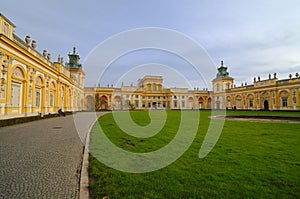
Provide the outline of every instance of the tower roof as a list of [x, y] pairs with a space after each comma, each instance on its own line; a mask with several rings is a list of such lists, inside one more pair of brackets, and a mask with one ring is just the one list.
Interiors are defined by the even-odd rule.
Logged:
[[231, 78], [231, 79], [233, 78], [229, 76], [229, 72], [227, 72], [227, 69], [229, 69], [225, 66], [224, 65], [223, 59], [221, 62], [221, 65], [218, 69], [217, 67], [218, 72], [215, 79], [213, 80], [217, 79], [226, 78]]
[[73, 49], [73, 53], [71, 55], [70, 53], [68, 54], [69, 58], [69, 62], [68, 65], [70, 69], [81, 69], [82, 65], [80, 64], [79, 63], [80, 58], [78, 54], [77, 52], [76, 54], [76, 48], [74, 45]]

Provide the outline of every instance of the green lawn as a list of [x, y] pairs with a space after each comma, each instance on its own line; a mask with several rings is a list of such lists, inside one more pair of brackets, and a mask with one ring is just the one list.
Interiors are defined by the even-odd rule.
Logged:
[[[163, 169], [147, 173], [127, 173], [115, 170], [106, 166], [92, 156], [97, 154], [91, 154], [89, 160], [90, 191], [92, 198], [101, 198], [107, 195], [112, 199], [119, 198], [130, 198], [134, 199], [145, 198], [268, 198], [300, 198], [300, 124], [280, 123], [266, 123], [234, 121], [226, 121], [220, 138], [211, 152], [205, 158], [201, 159], [197, 156], [210, 122], [210, 111], [201, 111], [199, 129], [197, 135], [189, 149], [176, 161]], [[99, 122], [107, 137], [116, 145], [125, 150], [140, 153], [155, 151], [169, 143], [174, 137], [180, 123], [180, 111], [167, 111], [167, 120], [162, 130], [154, 136], [149, 138], [139, 138], [133, 137], [121, 131], [115, 123], [111, 113], [100, 118]], [[289, 112], [237, 112], [228, 112], [229, 115], [266, 115], [299, 116], [299, 113]], [[143, 126], [149, 124], [150, 120], [147, 111], [138, 111], [130, 113], [134, 121]], [[91, 133], [90, 151], [97, 149], [98, 128], [94, 126]]]

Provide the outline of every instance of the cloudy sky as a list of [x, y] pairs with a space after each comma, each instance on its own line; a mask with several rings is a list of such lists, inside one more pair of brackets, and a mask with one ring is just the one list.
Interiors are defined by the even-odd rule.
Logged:
[[[103, 67], [100, 59], [104, 56], [102, 51], [97, 54], [97, 50], [106, 41], [115, 36], [131, 30], [153, 27], [174, 31], [196, 42], [213, 62], [216, 68], [222, 59], [228, 67], [230, 75], [235, 78], [237, 86], [244, 82], [252, 83], [254, 77], [260, 76], [263, 80], [267, 78], [269, 73], [277, 73], [279, 78], [287, 78], [289, 73], [300, 72], [300, 3], [296, 0], [248, 0], [226, 0], [222, 1], [212, 0], [188, 0], [184, 1], [174, 0], [112, 0], [108, 1], [96, 0], [81, 1], [77, 0], [54, 0], [50, 1], [38, 0], [21, 1], [17, 0], [0, 0], [0, 12], [8, 18], [17, 26], [15, 32], [19, 37], [24, 38], [27, 34], [38, 43], [37, 50], [41, 52], [45, 49], [52, 54], [52, 61], [55, 61], [58, 54], [66, 58], [74, 45], [76, 46], [81, 58], [86, 75], [86, 85], [91, 86], [99, 82], [103, 84], [117, 84], [122, 76], [129, 71], [136, 71], [135, 74], [144, 75], [140, 72], [141, 66], [145, 66], [149, 75], [165, 75], [159, 68], [169, 69], [168, 75], [171, 70], [188, 79], [194, 88], [203, 86], [193, 70], [192, 64], [181, 56], [164, 48], [150, 48], [129, 51], [114, 58], [102, 79], [98, 68]], [[110, 45], [108, 50], [112, 51], [121, 48], [120, 42]], [[175, 45], [178, 40], [166, 35], [165, 40]], [[136, 41], [128, 40], [121, 43], [129, 44]], [[214, 77], [209, 75], [205, 78], [209, 81]], [[173, 82], [179, 78], [174, 74]], [[195, 58], [203, 55], [195, 54], [193, 50]], [[131, 81], [136, 85], [136, 78]], [[154, 40], [163, 41], [153, 37]], [[203, 65], [207, 64], [204, 60]]]

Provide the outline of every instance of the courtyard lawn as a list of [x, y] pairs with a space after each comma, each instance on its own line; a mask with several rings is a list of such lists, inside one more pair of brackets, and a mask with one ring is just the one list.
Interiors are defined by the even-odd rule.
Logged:
[[[123, 199], [156, 198], [280, 198], [300, 198], [300, 124], [282, 123], [226, 121], [221, 136], [213, 149], [205, 158], [201, 159], [197, 156], [210, 122], [210, 111], [200, 111], [200, 121], [198, 133], [189, 149], [176, 161], [170, 165], [160, 170], [148, 173], [137, 174], [120, 172], [106, 166], [90, 155], [89, 160], [90, 194], [92, 198], [101, 198], [108, 195], [111, 199], [121, 198]], [[167, 111], [168, 118], [163, 129], [156, 135], [147, 139], [135, 138], [121, 131], [115, 123], [111, 113], [100, 117], [99, 122], [104, 130], [107, 137], [116, 145], [125, 150], [141, 153], [154, 151], [169, 143], [174, 137], [180, 122], [180, 111]], [[144, 126], [151, 122], [147, 111], [137, 111], [129, 113], [135, 122]], [[90, 149], [96, 148], [97, 127], [94, 126], [91, 133]], [[269, 112], [259, 112], [259, 114], [266, 115], [299, 116], [299, 113]], [[251, 115], [258, 114], [258, 112], [238, 112], [229, 112], [230, 115]]]

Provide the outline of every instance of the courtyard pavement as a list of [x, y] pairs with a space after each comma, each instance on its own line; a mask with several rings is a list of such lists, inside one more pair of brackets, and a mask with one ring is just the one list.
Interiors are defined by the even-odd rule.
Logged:
[[74, 122], [73, 116], [69, 115], [65, 117], [59, 117], [37, 121], [11, 126], [0, 128], [0, 198], [79, 198], [79, 189], [80, 173], [84, 147], [83, 143], [88, 130], [96, 118], [95, 113], [92, 117], [90, 113], [77, 113], [81, 121], [79, 125], [81, 129], [79, 137], [76, 127], [79, 122]]

